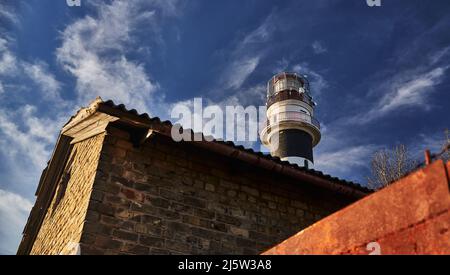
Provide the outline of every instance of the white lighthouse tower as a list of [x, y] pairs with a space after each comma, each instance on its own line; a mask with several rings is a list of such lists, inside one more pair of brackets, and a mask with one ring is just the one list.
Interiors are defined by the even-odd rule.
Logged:
[[283, 72], [276, 75], [268, 82], [267, 89], [267, 126], [262, 130], [260, 138], [263, 144], [269, 147], [272, 155], [307, 168], [312, 168], [314, 163], [313, 154], [313, 147], [317, 145], [321, 139], [320, 124], [314, 117], [314, 109], [315, 105], [310, 94], [308, 81], [304, 76], [296, 73]]

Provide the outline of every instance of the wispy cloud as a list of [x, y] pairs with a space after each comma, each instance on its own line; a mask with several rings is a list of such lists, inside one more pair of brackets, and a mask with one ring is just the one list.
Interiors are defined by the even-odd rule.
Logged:
[[[10, 81], [21, 83], [23, 78], [27, 78], [38, 87], [37, 92], [42, 93], [42, 99], [52, 102], [64, 105], [65, 104], [62, 99], [60, 94], [61, 88], [61, 84], [48, 69], [48, 65], [44, 61], [37, 60], [29, 62], [17, 57], [15, 53], [10, 50], [10, 41], [6, 38], [2, 38], [0, 35], [0, 81], [4, 78], [5, 86]], [[36, 89], [32, 89], [28, 86], [22, 85], [20, 86], [31, 93], [35, 93]], [[4, 85], [0, 82], [1, 90], [3, 93], [7, 92]]]
[[268, 41], [272, 36], [277, 27], [276, 21], [275, 20], [276, 16], [274, 13], [270, 13], [265, 19], [257, 28], [250, 32], [246, 35], [245, 36], [241, 43], [239, 43], [237, 49], [238, 51], [245, 50], [245, 48], [250, 46], [253, 44], [259, 44]]
[[0, 160], [2, 163], [0, 194], [0, 254], [11, 254], [15, 253], [21, 237], [21, 233], [23, 229], [31, 207], [31, 203], [38, 179], [49, 158], [59, 130], [67, 116], [62, 116], [57, 120], [42, 117], [37, 112], [36, 106], [27, 105], [14, 111], [6, 108], [0, 108]]
[[381, 147], [379, 145], [362, 139], [358, 136], [354, 136], [350, 134], [347, 128], [333, 121], [328, 124], [321, 124], [322, 139], [316, 148], [314, 153], [315, 161], [314, 159], [315, 169], [316, 169], [335, 176], [356, 181], [363, 181], [359, 183], [365, 184], [359, 172], [369, 167], [372, 154]]
[[[448, 60], [450, 53], [450, 47], [446, 47], [429, 53], [424, 58], [423, 62], [414, 66], [409, 66], [409, 68], [393, 72], [388, 69], [378, 74], [371, 89], [365, 95], [365, 100], [361, 101], [363, 108], [354, 108], [357, 110], [349, 116], [339, 119], [343, 124], [350, 125], [356, 124], [360, 125], [369, 123], [381, 118], [407, 110], [420, 110], [427, 111], [431, 109], [430, 100], [438, 85], [445, 81], [448, 74], [446, 73], [450, 67]], [[398, 56], [394, 61], [394, 66], [399, 66], [409, 58], [411, 50], [402, 55]], [[415, 45], [421, 44], [416, 41]]]
[[49, 157], [50, 153], [48, 146], [55, 140], [58, 129], [61, 125], [62, 121], [55, 121], [48, 118], [41, 118], [36, 115], [36, 108], [30, 105], [26, 105], [15, 111], [4, 109], [0, 109], [0, 136], [2, 137], [0, 141], [0, 150], [2, 155], [9, 156], [11, 163], [23, 163], [23, 160], [31, 165], [30, 168], [36, 168], [41, 169], [44, 167], [46, 159]]
[[0, 254], [7, 255], [15, 254], [19, 241], [17, 237], [17, 232], [22, 232], [24, 226], [29, 213], [32, 207], [32, 202], [17, 194], [0, 189], [0, 241]]
[[[12, 49], [11, 39], [1, 33], [0, 38], [0, 99], [9, 103], [18, 91], [24, 92], [24, 96], [32, 97], [34, 105], [26, 104], [14, 109], [8, 104], [0, 105], [0, 157], [4, 162], [3, 167], [7, 170], [1, 174], [3, 179], [15, 179], [8, 181], [3, 181], [1, 186], [23, 191], [27, 194], [33, 194], [29, 187], [36, 182], [30, 182], [30, 178], [35, 179], [43, 169], [50, 154], [51, 146], [57, 135], [58, 129], [62, 124], [71, 110], [64, 109], [65, 105], [60, 96], [61, 85], [50, 71], [46, 63], [38, 60], [30, 62], [18, 57]], [[36, 106], [43, 100], [52, 104], [54, 113], [44, 116]], [[20, 167], [15, 164], [22, 163]]]
[[232, 63], [228, 69], [226, 73], [227, 77], [224, 88], [227, 89], [239, 89], [245, 81], [255, 70], [258, 65], [260, 59], [259, 55], [254, 57], [250, 57], [243, 60], [237, 60]]
[[25, 73], [36, 85], [38, 85], [43, 94], [43, 96], [49, 100], [53, 101], [57, 101], [58, 103], [62, 103], [63, 101], [60, 94], [61, 88], [61, 82], [57, 81], [53, 74], [48, 71], [47, 64], [41, 62], [31, 63], [24, 62], [22, 66]]
[[138, 25], [152, 19], [154, 13], [150, 12], [143, 16], [139, 7], [142, 3], [141, 1], [114, 1], [109, 4], [103, 3], [97, 6], [98, 18], [87, 16], [69, 25], [62, 34], [63, 45], [57, 50], [57, 58], [64, 68], [76, 78], [76, 88], [80, 102], [87, 102], [99, 95], [105, 98], [111, 98], [138, 109], [146, 110], [152, 94], [159, 86], [150, 80], [142, 64], [130, 60], [127, 56], [129, 46], [133, 44], [133, 33]]
[[2, 56], [0, 58], [0, 74], [5, 75], [10, 75], [16, 72], [17, 71], [16, 60], [14, 55], [13, 55], [9, 52], [3, 52]]
[[256, 70], [262, 58], [264, 57], [267, 47], [266, 43], [270, 40], [277, 27], [277, 23], [275, 20], [275, 15], [271, 12], [257, 28], [251, 31], [237, 41], [239, 41], [230, 53], [229, 63], [226, 66], [222, 75], [222, 83], [221, 87], [225, 89], [237, 90], [241, 88], [250, 75]]
[[[276, 18], [276, 14], [272, 12], [255, 28], [246, 33], [238, 35], [236, 42], [228, 53], [227, 63], [222, 71], [218, 86], [221, 88], [212, 90], [219, 96], [206, 98], [206, 103], [210, 105], [218, 105], [223, 111], [228, 106], [261, 106], [265, 104], [266, 88], [265, 83], [259, 83], [255, 85], [248, 83], [248, 79], [256, 70], [267, 53], [269, 47], [267, 44], [272, 38], [278, 26]], [[257, 118], [247, 118], [240, 121], [236, 121], [236, 129], [248, 136], [250, 127], [258, 126]], [[246, 147], [251, 147], [258, 150], [261, 148], [255, 148], [259, 145], [259, 141], [240, 141], [235, 137], [226, 136], [221, 138], [228, 139]], [[224, 121], [224, 128], [231, 125], [232, 121]]]
[[[326, 172], [347, 178], [352, 178], [356, 169], [361, 168], [368, 168], [372, 154], [384, 146], [363, 136], [349, 136], [350, 128], [356, 124], [361, 125], [370, 129], [368, 123], [406, 109], [417, 109], [428, 110], [430, 96], [434, 91], [435, 87], [444, 80], [448, 66], [440, 62], [448, 55], [448, 50], [442, 50], [429, 55], [428, 63], [411, 69], [396, 73], [386, 79], [379, 85], [375, 86], [374, 90], [368, 92], [366, 96], [369, 105], [362, 108], [356, 108], [356, 112], [352, 112], [348, 115], [332, 121], [322, 129], [323, 138], [316, 151], [316, 167]], [[408, 142], [405, 138], [402, 142], [407, 144], [411, 151], [418, 157], [426, 147], [436, 151], [439, 144], [442, 140], [433, 135], [429, 136], [421, 134], [417, 136], [415, 141]]]
[[426, 108], [426, 102], [427, 96], [425, 93], [429, 92], [430, 88], [434, 87], [435, 85], [439, 84], [446, 69], [439, 67], [423, 75], [417, 76], [410, 81], [398, 84], [398, 87], [394, 88], [392, 92], [384, 96], [381, 100], [378, 107], [380, 108], [378, 113], [383, 114], [391, 111], [397, 108], [404, 106], [416, 106]]
[[3, 4], [0, 4], [0, 18], [6, 19], [8, 21], [14, 24], [18, 24], [19, 23], [19, 19], [17, 15], [12, 9], [7, 6]]
[[369, 145], [363, 145], [346, 147], [331, 151], [321, 153], [317, 155], [315, 168], [330, 174], [337, 176], [341, 176], [345, 178], [351, 178], [354, 174], [354, 170], [363, 167], [368, 167], [370, 164], [371, 156], [376, 150], [377, 146], [371, 144]]
[[15, 55], [9, 50], [8, 45], [9, 43], [7, 39], [0, 36], [0, 76], [3, 75], [11, 75], [17, 73], [17, 61]]
[[327, 52], [328, 51], [326, 47], [319, 41], [314, 41], [311, 46], [313, 50], [314, 53], [317, 54], [322, 54]]
[[416, 108], [426, 110], [430, 109], [428, 102], [430, 95], [434, 90], [435, 86], [441, 83], [445, 75], [447, 67], [437, 67], [428, 72], [412, 74], [405, 78], [405, 77], [396, 76], [386, 88], [387, 90], [385, 94], [370, 108], [368, 112], [363, 115], [348, 118], [348, 122], [360, 124], [369, 122], [385, 116], [394, 112], [408, 108]]
[[450, 46], [448, 46], [446, 47], [430, 54], [432, 55], [429, 56], [430, 64], [430, 65], [434, 65], [439, 63], [443, 60], [445, 60], [445, 57], [449, 55], [450, 53]]
[[[12, 49], [11, 40], [2, 33], [0, 37], [0, 96], [1, 100], [8, 103], [0, 106], [0, 159], [3, 163], [1, 188], [5, 188], [9, 190], [14, 190], [26, 196], [33, 194], [35, 182], [49, 157], [51, 148], [56, 138], [58, 129], [67, 117], [68, 110], [64, 110], [64, 105], [60, 96], [61, 85], [49, 70], [46, 63], [38, 60], [30, 62], [18, 57]], [[11, 103], [19, 91], [24, 92], [23, 96], [33, 98], [33, 105], [27, 104], [14, 107]], [[53, 105], [53, 109], [56, 113], [45, 116], [35, 107], [43, 100]], [[16, 232], [18, 237], [20, 232]]]
[[164, 104], [164, 94], [154, 92], [159, 89], [159, 84], [149, 76], [143, 64], [130, 58], [135, 53], [135, 49], [142, 49], [137, 33], [144, 28], [148, 32], [156, 33], [163, 17], [170, 16], [176, 16], [179, 12], [178, 1], [155, 1], [149, 2], [141, 0], [125, 1], [116, 0], [109, 2], [96, 3], [94, 7], [97, 12], [96, 16], [88, 15], [70, 24], [62, 33], [62, 45], [56, 51], [57, 60], [64, 68], [76, 78], [76, 89], [79, 104], [84, 104], [99, 95], [105, 98], [112, 98], [119, 102], [126, 104], [130, 107], [149, 112], [159, 109], [158, 103]]

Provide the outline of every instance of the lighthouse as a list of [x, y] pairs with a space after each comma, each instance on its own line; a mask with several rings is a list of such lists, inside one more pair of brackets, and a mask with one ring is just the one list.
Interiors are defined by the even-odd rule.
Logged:
[[305, 76], [300, 74], [287, 72], [282, 72], [272, 77], [267, 84], [267, 125], [261, 132], [260, 136], [262, 143], [270, 149], [271, 155], [306, 168], [313, 168], [314, 163], [313, 154], [313, 147], [317, 145], [321, 138], [320, 125], [314, 116], [314, 109], [316, 105], [310, 93], [309, 83]]

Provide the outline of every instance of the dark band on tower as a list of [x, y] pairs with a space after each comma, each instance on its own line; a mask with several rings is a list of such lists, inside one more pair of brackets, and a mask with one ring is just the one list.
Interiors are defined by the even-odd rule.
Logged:
[[272, 155], [282, 159], [305, 167], [312, 168], [314, 163], [313, 154], [313, 148], [320, 141], [321, 135], [319, 122], [313, 117], [315, 104], [310, 94], [308, 81], [303, 75], [283, 72], [276, 75], [268, 82], [267, 89], [267, 125], [261, 133], [261, 140], [263, 144], [269, 147]]

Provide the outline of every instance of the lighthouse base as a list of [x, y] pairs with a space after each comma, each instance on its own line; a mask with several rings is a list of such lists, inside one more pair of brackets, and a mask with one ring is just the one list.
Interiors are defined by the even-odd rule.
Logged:
[[286, 160], [304, 167], [308, 164], [308, 167], [312, 167], [313, 163], [313, 151], [312, 138], [309, 134], [304, 131], [297, 129], [285, 129], [278, 132], [278, 135], [273, 135], [270, 142], [272, 150], [271, 154], [283, 160]]
[[292, 164], [296, 164], [301, 167], [304, 167], [309, 169], [313, 169], [314, 167], [314, 163], [307, 159], [300, 157], [284, 157], [286, 158], [281, 158], [282, 161], [287, 161]]

